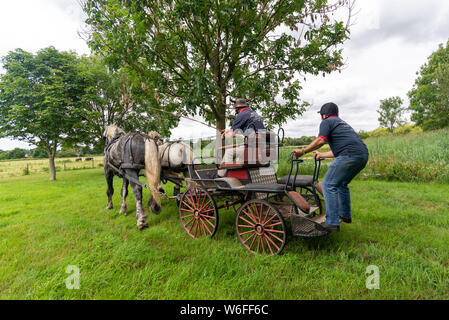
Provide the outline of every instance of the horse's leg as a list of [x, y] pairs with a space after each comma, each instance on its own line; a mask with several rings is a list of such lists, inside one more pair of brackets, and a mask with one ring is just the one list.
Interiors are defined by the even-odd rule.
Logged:
[[[142, 203], [142, 187], [135, 183], [131, 181], [130, 182], [136, 202], [136, 211], [137, 227], [141, 230], [147, 227], [148, 227], [148, 223], [146, 221], [147, 216], [145, 214], [144, 209]], [[126, 174], [135, 179], [138, 180], [138, 174], [139, 173], [134, 170], [126, 170]]]
[[109, 169], [105, 166], [104, 172], [105, 170], [105, 176], [107, 183], [107, 189], [108, 203], [106, 209], [110, 210], [113, 209], [113, 205], [112, 198], [114, 192], [113, 185], [113, 179], [114, 175], [113, 171]]
[[120, 211], [120, 213], [122, 213], [125, 215], [127, 215], [127, 207], [126, 200], [128, 193], [128, 189], [129, 181], [125, 178], [123, 178], [123, 183], [121, 191], [122, 201]]

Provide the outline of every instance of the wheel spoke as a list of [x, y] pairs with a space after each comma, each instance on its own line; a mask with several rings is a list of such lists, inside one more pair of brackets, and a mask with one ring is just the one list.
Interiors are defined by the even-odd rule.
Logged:
[[270, 232], [270, 237], [272, 237], [276, 239], [282, 243], [285, 242], [283, 240], [278, 237], [274, 234], [271, 234]]
[[[254, 233], [254, 237], [252, 242], [251, 243], [250, 247], [248, 248], [251, 250], [256, 238], [257, 238], [256, 233]], [[250, 237], [246, 240], [248, 240], [252, 237]]]
[[[207, 201], [206, 200], [205, 198], [203, 202], [202, 200], [201, 206], [200, 204], [199, 207], [200, 209], [198, 210], [202, 210], [210, 204], [212, 200], [210, 200], [205, 204], [203, 204]], [[206, 194], [205, 195], [206, 197]]]
[[268, 207], [268, 209], [265, 215], [264, 221], [266, 221], [268, 217], [268, 213], [271, 211], [271, 207]]
[[243, 241], [243, 245], [244, 244], [247, 242], [256, 235], [255, 231], [252, 235], [247, 238], [245, 238], [247, 239]]
[[263, 224], [264, 227], [266, 227], [264, 226], [276, 217], [278, 216], [274, 215], [270, 218], [270, 219]]
[[205, 211], [200, 210], [201, 214], [212, 211], [216, 211], [214, 210], [216, 209], [212, 208], [210, 209], [209, 209]]
[[283, 222], [278, 222], [270, 225], [264, 226], [268, 228], [269, 227], [278, 226], [276, 225], [281, 225], [282, 223]]
[[254, 214], [251, 209], [251, 206], [248, 206], [248, 210], [250, 211], [250, 215], [247, 211], [244, 210], [244, 211], [254, 222], [256, 224], [258, 223], [256, 218]]
[[211, 219], [217, 219], [213, 216], [205, 215], [204, 214], [200, 214], [201, 217], [203, 217]]
[[190, 235], [191, 233], [191, 232], [194, 226], [195, 226], [195, 221], [197, 221], [193, 218], [194, 219], [190, 220], [194, 222], [190, 228], [188, 232]]
[[264, 237], [262, 235], [260, 236], [261, 240], [263, 253], [265, 253], [264, 243], [263, 239], [264, 241]]
[[190, 214], [190, 215], [183, 216], [182, 219], [188, 218], [189, 217], [194, 216], [194, 214]]
[[247, 225], [238, 225], [238, 227], [247, 228], [255, 228], [253, 226]]
[[246, 215], [247, 216], [255, 223], [253, 224], [257, 224], [256, 218], [254, 217], [252, 213], [250, 215], [246, 210], [242, 210]]
[[[197, 208], [194, 203], [193, 198], [194, 197], [189, 198], [186, 194], [187, 201], [188, 200], [194, 208]], [[192, 196], [190, 189], [189, 191], [190, 195]]]
[[264, 231], [272, 233], [284, 233], [284, 231], [280, 230], [268, 229], [264, 229]]
[[[267, 238], [268, 242], [267, 240], [268, 246], [270, 242], [272, 243], [274, 247], [276, 247], [277, 250], [279, 250], [279, 247], [269, 238], [271, 237], [269, 237], [265, 234], [263, 235]], [[270, 249], [271, 251], [271, 247], [270, 245]]]
[[213, 228], [215, 228], [215, 225], [208, 219], [204, 219], [205, 221], [209, 223], [212, 227]]
[[198, 221], [196, 221], [195, 233], [194, 237], [195, 236], [196, 239], [197, 235], [199, 227]]
[[[203, 226], [203, 230], [204, 230], [206, 236], [206, 230], [205, 232], [206, 228], [208, 232], [211, 236], [212, 234], [212, 233], [208, 227], [207, 226], [201, 218], [201, 222]], [[206, 221], [208, 221], [207, 219]]]
[[239, 218], [251, 225], [253, 227], [256, 225], [252, 223], [247, 220], [241, 216]]
[[[201, 190], [199, 190], [195, 188], [194, 191], [195, 191], [196, 207], [199, 208], [199, 204], [201, 197]], [[198, 190], [199, 194], [197, 192]]]
[[[203, 220], [201, 218], [200, 220], [201, 224], [204, 234], [204, 236], [207, 236], [206, 230], [207, 228], [205, 228], [205, 225]], [[210, 230], [208, 229], [209, 234], [210, 232]]]
[[[190, 204], [189, 206], [188, 203], [184, 200], [183, 200], [181, 205], [186, 205], [190, 210], [191, 208], [192, 212], [196, 210], [195, 209], [191, 207], [190, 208]], [[186, 197], [187, 199], [187, 196]]]
[[247, 232], [240, 233], [240, 236], [253, 232], [256, 232], [253, 230], [249, 230], [251, 231], [245, 231]]
[[193, 218], [189, 220], [189, 222], [184, 225], [186, 227], [191, 223], [196, 220]]

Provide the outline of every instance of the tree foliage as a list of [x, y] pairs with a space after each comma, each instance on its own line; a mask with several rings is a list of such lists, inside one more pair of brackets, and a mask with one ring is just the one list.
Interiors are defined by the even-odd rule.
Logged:
[[50, 157], [50, 180], [56, 179], [56, 174], [54, 162], [57, 147], [64, 143], [70, 144], [75, 142], [79, 137], [82, 115], [80, 107], [80, 99], [84, 89], [80, 81], [77, 70], [77, 58], [74, 53], [66, 52], [60, 52], [52, 47], [41, 50], [35, 55], [20, 49], [10, 52], [3, 60], [3, 68], [7, 71], [0, 79], [0, 136], [13, 138], [36, 145], [45, 149]]
[[437, 50], [428, 58], [428, 62], [422, 66], [414, 85], [413, 89], [409, 92], [410, 102], [410, 108], [412, 111], [412, 120], [418, 125], [422, 126], [424, 130], [432, 130], [449, 126], [449, 40], [445, 47], [441, 44]]
[[117, 70], [113, 70], [106, 65], [101, 57], [98, 56], [80, 57], [80, 76], [84, 82], [85, 90], [81, 98], [81, 108], [83, 115], [82, 125], [87, 138], [83, 139], [84, 143], [88, 145], [92, 145], [96, 148], [105, 147], [101, 137], [106, 125], [114, 124], [122, 128], [128, 132], [147, 132], [153, 130], [159, 131], [162, 135], [169, 135], [169, 129], [178, 123], [174, 117], [169, 118], [165, 117], [163, 118], [156, 114], [147, 114], [146, 101], [142, 99], [141, 89], [133, 87], [132, 80], [127, 72], [121, 68]]
[[[245, 97], [250, 99], [252, 107], [260, 111], [269, 124], [280, 124], [303, 113], [307, 104], [300, 99], [301, 84], [300, 79], [309, 74], [325, 74], [340, 69], [343, 65], [341, 44], [349, 37], [348, 25], [333, 15], [343, 7], [352, 10], [352, 0], [180, 0], [133, 1], [129, 0], [83, 0], [83, 7], [88, 17], [86, 21], [89, 26], [88, 37], [91, 48], [105, 56], [109, 64], [115, 68], [128, 68], [132, 76], [134, 88], [142, 88], [142, 94], [151, 107], [187, 116], [200, 115], [219, 129], [224, 129], [229, 114], [227, 107], [230, 97]], [[148, 109], [148, 113], [155, 113], [154, 109]]]
[[393, 132], [395, 127], [403, 124], [405, 122], [402, 118], [403, 114], [406, 110], [403, 106], [403, 100], [399, 97], [392, 97], [380, 101], [380, 106], [378, 110], [379, 116], [378, 120], [381, 126], [386, 127], [391, 132]]

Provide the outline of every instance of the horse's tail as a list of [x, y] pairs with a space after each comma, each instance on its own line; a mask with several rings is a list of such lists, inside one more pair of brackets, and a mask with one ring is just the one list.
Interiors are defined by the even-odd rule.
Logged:
[[160, 213], [161, 209], [161, 198], [159, 192], [160, 187], [161, 165], [159, 156], [158, 147], [156, 143], [153, 139], [145, 139], [145, 174], [147, 181], [149, 187], [151, 191], [151, 196], [148, 204], [151, 210], [156, 214]]

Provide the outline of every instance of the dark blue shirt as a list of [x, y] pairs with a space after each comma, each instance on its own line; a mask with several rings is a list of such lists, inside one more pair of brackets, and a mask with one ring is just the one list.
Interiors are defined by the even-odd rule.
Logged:
[[368, 150], [365, 144], [353, 128], [340, 118], [335, 116], [326, 119], [321, 122], [320, 127], [319, 137], [324, 138], [328, 142], [335, 157], [342, 155], [363, 155], [368, 154]]
[[255, 127], [257, 129], [255, 130], [260, 130], [265, 129], [265, 127], [263, 123], [261, 118], [255, 111], [248, 108], [238, 113], [231, 128], [234, 132], [241, 129], [242, 133], [245, 133], [248, 129], [253, 131]]

